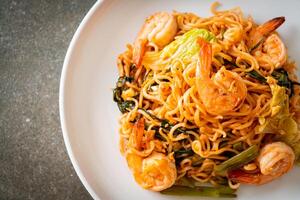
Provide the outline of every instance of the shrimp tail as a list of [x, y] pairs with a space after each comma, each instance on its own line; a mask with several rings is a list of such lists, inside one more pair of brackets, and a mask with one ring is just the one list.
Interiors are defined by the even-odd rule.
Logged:
[[261, 184], [260, 174], [247, 173], [240, 169], [235, 169], [237, 170], [233, 170], [229, 172], [228, 173], [228, 177], [231, 181], [240, 183], [249, 184]]
[[200, 47], [199, 57], [200, 61], [200, 66], [197, 67], [196, 74], [197, 77], [201, 78], [202, 76], [209, 77], [210, 73], [210, 71], [212, 60], [212, 48], [210, 43], [201, 38], [198, 38], [197, 42]]
[[270, 20], [261, 25], [254, 29], [250, 32], [250, 37], [249, 46], [251, 46], [250, 51], [250, 52], [254, 50], [260, 46], [265, 41], [266, 37], [274, 31], [285, 22], [285, 17], [281, 16], [282, 17], [277, 17]]
[[270, 20], [261, 25], [257, 28], [258, 30], [263, 36], [268, 35], [274, 31], [285, 22], [285, 17], [281, 16], [282, 17], [277, 17]]
[[144, 118], [140, 118], [134, 125], [133, 130], [133, 134], [131, 138], [130, 136], [130, 141], [131, 145], [137, 149], [138, 150], [140, 150], [142, 144], [142, 140], [144, 132], [144, 125], [145, 127], [144, 122], [145, 122]]
[[133, 62], [136, 66], [138, 69], [141, 65], [142, 61], [142, 59], [145, 53], [146, 47], [147, 41], [148, 43], [147, 39], [138, 39], [135, 43], [133, 51]]

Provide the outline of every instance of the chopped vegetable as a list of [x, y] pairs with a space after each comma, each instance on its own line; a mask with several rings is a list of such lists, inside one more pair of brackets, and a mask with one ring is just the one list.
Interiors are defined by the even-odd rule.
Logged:
[[125, 83], [128, 82], [132, 82], [133, 80], [133, 78], [131, 77], [119, 77], [117, 82], [116, 84], [116, 88], [113, 89], [113, 100], [117, 103], [119, 110], [123, 113], [127, 112], [134, 107], [134, 102], [132, 101], [124, 101], [122, 97], [122, 93], [125, 88]]
[[[293, 81], [289, 79], [287, 71], [286, 71], [283, 69], [276, 69], [278, 70], [274, 70], [272, 74], [271, 74], [273, 78], [277, 80], [277, 84], [286, 88], [289, 89], [290, 93], [290, 96], [292, 96], [294, 91], [294, 85], [300, 85], [300, 83], [296, 82]], [[267, 78], [266, 78], [258, 72], [256, 70], [252, 70], [252, 71], [246, 73], [250, 76], [250, 77], [255, 79], [263, 83], [267, 83]]]
[[135, 104], [134, 101], [122, 101], [124, 102], [119, 102], [117, 103], [119, 110], [123, 113], [125, 113], [131, 110], [131, 108], [132, 110]]
[[118, 87], [116, 87], [113, 91], [113, 100], [118, 103], [118, 102], [122, 102], [123, 101], [122, 96], [122, 88]]
[[260, 74], [255, 70], [251, 70], [253, 71], [247, 72], [247, 73], [250, 77], [260, 81], [260, 82], [265, 83], [266, 83], [266, 78]]
[[185, 176], [176, 181], [174, 185], [177, 186], [181, 186], [193, 188], [195, 187], [197, 182], [193, 179], [191, 178], [189, 178]]
[[287, 88], [291, 88], [292, 83], [293, 82], [289, 79], [288, 74], [284, 69], [278, 69], [280, 70], [275, 70], [272, 74], [273, 77], [278, 81], [278, 85], [283, 86]]
[[273, 95], [271, 101], [270, 105], [271, 109], [271, 118], [266, 119], [265, 123], [257, 127], [257, 131], [263, 133], [276, 133], [282, 130], [285, 134], [278, 138], [293, 148], [296, 158], [299, 158], [300, 154], [300, 143], [299, 139], [298, 126], [296, 121], [294, 120], [289, 112], [289, 100], [288, 96], [285, 92], [285, 88], [280, 86], [276, 84], [276, 81], [269, 77], [268, 81], [270, 85], [272, 94]]
[[185, 196], [200, 196], [213, 197], [217, 197], [232, 198], [236, 197], [235, 190], [234, 190], [229, 187], [221, 186], [223, 187], [217, 187], [197, 186], [193, 187], [177, 186], [172, 186], [172, 187], [165, 190], [161, 191], [162, 194], [170, 195]]
[[186, 156], [190, 156], [194, 154], [193, 150], [191, 149], [180, 149], [176, 151], [175, 150], [174, 155], [175, 159], [178, 158], [185, 156], [188, 157]]
[[194, 56], [198, 56], [198, 55], [200, 48], [198, 44], [197, 45], [197, 40], [199, 37], [204, 39], [207, 41], [215, 41], [215, 36], [210, 32], [204, 29], [192, 29], [184, 34], [184, 35], [180, 36], [174, 41], [168, 45], [163, 49], [161, 53], [163, 57], [167, 57], [171, 56], [177, 59], [179, 59], [183, 60], [187, 58], [190, 59]]
[[158, 139], [162, 141], [166, 141], [166, 140], [158, 131], [158, 129], [154, 130], [156, 131], [154, 136], [157, 140]]
[[151, 65], [155, 68], [164, 68], [170, 65], [166, 64], [178, 60], [184, 60], [187, 64], [198, 58], [198, 54], [200, 49], [199, 45], [197, 43], [197, 39], [200, 37], [207, 41], [211, 42], [215, 41], [215, 36], [210, 32], [204, 29], [199, 29], [195, 28], [178, 37], [172, 42], [165, 47], [159, 52], [149, 52], [144, 55], [143, 60], [143, 66], [149, 69]]
[[229, 169], [230, 170], [231, 170], [239, 167], [250, 162], [256, 158], [258, 154], [259, 149], [257, 145], [253, 145], [239, 154], [236, 155], [220, 164], [215, 167], [215, 172], [221, 175], [225, 175]]
[[132, 77], [122, 76], [120, 78], [119, 76], [117, 83], [117, 87], [124, 87], [125, 83], [128, 82], [132, 82], [133, 80], [133, 78]]
[[242, 142], [238, 142], [233, 144], [233, 148], [238, 151], [242, 151], [243, 147], [243, 143]]

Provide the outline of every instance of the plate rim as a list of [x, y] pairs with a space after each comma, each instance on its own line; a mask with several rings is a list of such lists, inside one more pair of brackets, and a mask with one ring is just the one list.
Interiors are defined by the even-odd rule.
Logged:
[[64, 59], [60, 80], [59, 91], [59, 112], [61, 128], [65, 146], [66, 147], [68, 156], [77, 175], [84, 186], [93, 199], [101, 200], [99, 196], [96, 193], [88, 182], [83, 174], [81, 169], [78, 164], [78, 162], [74, 155], [73, 149], [70, 143], [69, 134], [67, 130], [67, 126], [65, 116], [65, 101], [66, 83], [67, 75], [70, 67], [70, 63], [72, 55], [80, 37], [85, 28], [92, 17], [101, 6], [102, 8], [104, 0], [97, 0], [89, 10], [84, 17], [80, 23], [74, 34], [68, 47], [66, 55]]

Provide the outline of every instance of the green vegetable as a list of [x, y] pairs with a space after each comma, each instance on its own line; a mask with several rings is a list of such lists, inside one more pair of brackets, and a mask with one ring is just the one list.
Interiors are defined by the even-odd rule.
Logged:
[[265, 120], [265, 123], [261, 124], [262, 125], [257, 126], [257, 131], [263, 133], [277, 133], [282, 130], [285, 134], [278, 138], [293, 148], [296, 158], [299, 158], [300, 154], [300, 143], [299, 139], [298, 126], [296, 121], [294, 120], [289, 112], [289, 98], [285, 91], [285, 88], [280, 86], [275, 83], [270, 79], [269, 83], [271, 88], [272, 96], [270, 105], [271, 109], [271, 117]]
[[224, 59], [224, 63], [223, 63], [226, 67], [226, 69], [230, 70], [238, 67], [235, 62], [236, 61], [231, 61]]
[[122, 76], [123, 77], [119, 77], [116, 85], [118, 86], [116, 87], [122, 88], [120, 87], [124, 87], [125, 83], [128, 82], [132, 82], [133, 80], [133, 78], [132, 77]]
[[193, 187], [177, 186], [172, 186], [172, 187], [165, 190], [161, 191], [161, 193], [167, 195], [186, 196], [200, 196], [213, 197], [217, 197], [232, 198], [236, 197], [235, 190], [234, 190], [229, 187], [216, 187], [196, 186], [192, 188]]
[[130, 111], [135, 105], [134, 101], [122, 101], [124, 102], [119, 102], [117, 103], [119, 110], [123, 113]]
[[[283, 69], [276, 69], [278, 70], [274, 70], [271, 75], [272, 75], [273, 78], [277, 80], [277, 84], [286, 88], [289, 89], [290, 93], [290, 96], [292, 96], [294, 91], [294, 85], [300, 85], [300, 83], [296, 82], [293, 81], [289, 79], [287, 71], [286, 71]], [[250, 76], [250, 77], [255, 79], [263, 83], [267, 83], [267, 79], [258, 72], [256, 70], [252, 70], [252, 71], [246, 73]]]
[[253, 71], [247, 72], [247, 73], [250, 77], [260, 81], [260, 82], [265, 83], [266, 83], [266, 78], [260, 74], [255, 70], [251, 70]]
[[156, 131], [154, 136], [157, 140], [158, 139], [162, 141], [166, 141], [166, 140], [158, 131], [158, 129], [156, 129], [154, 130]]
[[118, 103], [118, 102], [122, 102], [123, 101], [122, 96], [122, 88], [119, 87], [115, 87], [117, 88], [113, 89], [113, 100]]
[[199, 54], [200, 48], [198, 44], [197, 45], [197, 40], [199, 37], [204, 39], [209, 42], [215, 41], [215, 36], [210, 32], [204, 29], [192, 29], [184, 34], [168, 45], [162, 50], [161, 54], [163, 57], [167, 57], [171, 56], [177, 59], [185, 60], [186, 59], [190, 59], [195, 56], [198, 57], [198, 52]]
[[294, 85], [300, 85], [300, 83], [293, 81], [289, 79], [287, 71], [286, 71], [283, 69], [277, 69], [279, 70], [275, 70], [272, 74], [272, 75], [278, 82], [277, 84], [284, 87], [288, 88], [290, 92], [290, 96], [292, 96], [294, 92]]
[[278, 69], [280, 70], [275, 70], [272, 74], [273, 78], [274, 78], [278, 81], [278, 85], [283, 86], [287, 88], [291, 88], [292, 83], [293, 82], [289, 79], [288, 74], [284, 69]]
[[180, 149], [176, 151], [175, 150], [174, 155], [175, 159], [183, 157], [185, 157], [193, 155], [194, 153], [192, 149]]
[[116, 83], [116, 88], [113, 89], [113, 100], [117, 103], [119, 110], [123, 113], [127, 112], [134, 107], [134, 102], [132, 101], [124, 101], [122, 97], [122, 92], [125, 88], [125, 83], [128, 82], [132, 82], [133, 80], [133, 78], [131, 77], [119, 77], [117, 82]]
[[195, 180], [191, 178], [189, 178], [185, 176], [183, 177], [178, 180], [177, 179], [174, 185], [177, 186], [182, 186], [186, 187], [195, 188], [196, 184]]
[[241, 151], [243, 148], [243, 143], [242, 142], [238, 142], [233, 144], [233, 148], [238, 151]]
[[259, 149], [257, 145], [253, 145], [239, 154], [236, 155], [220, 164], [215, 167], [215, 172], [218, 174], [222, 175], [226, 175], [227, 171], [230, 170], [237, 168], [252, 161], [253, 160], [257, 157]]
[[210, 42], [212, 42], [216, 40], [214, 35], [210, 32], [204, 29], [193, 29], [180, 36], [175, 40], [162, 49], [160, 52], [149, 52], [143, 56], [143, 65], [147, 68], [151, 67], [162, 69], [169, 65], [172, 62], [180, 60], [187, 64], [198, 59], [198, 55], [200, 48], [198, 44], [197, 45], [197, 40], [199, 37], [204, 39]]

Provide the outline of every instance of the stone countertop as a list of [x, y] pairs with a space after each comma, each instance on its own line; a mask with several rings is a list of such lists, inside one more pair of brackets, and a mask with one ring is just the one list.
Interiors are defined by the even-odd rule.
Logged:
[[84, 16], [96, 0], [0, 0], [0, 199], [73, 199], [92, 199], [81, 183], [74, 170], [67, 154], [63, 139], [60, 125], [58, 99], [60, 76], [65, 55], [72, 36]]

